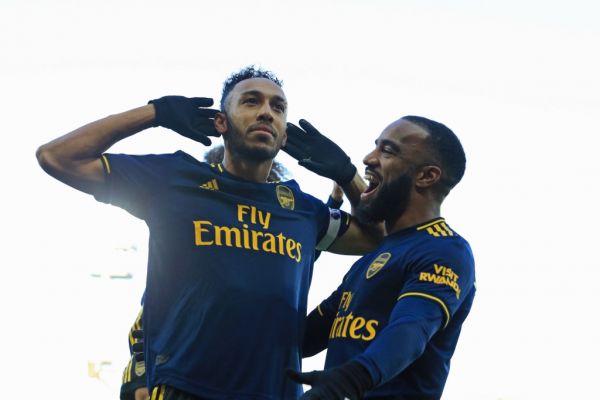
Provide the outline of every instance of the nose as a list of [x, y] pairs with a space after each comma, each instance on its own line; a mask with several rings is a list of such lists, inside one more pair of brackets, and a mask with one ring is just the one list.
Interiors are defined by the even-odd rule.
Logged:
[[363, 164], [367, 166], [375, 166], [378, 164], [378, 160], [376, 156], [377, 149], [374, 149], [363, 158]]
[[263, 121], [270, 122], [268, 123], [273, 122], [274, 118], [272, 109], [269, 103], [270, 102], [264, 102], [260, 108], [259, 113], [257, 117], [258, 120]]

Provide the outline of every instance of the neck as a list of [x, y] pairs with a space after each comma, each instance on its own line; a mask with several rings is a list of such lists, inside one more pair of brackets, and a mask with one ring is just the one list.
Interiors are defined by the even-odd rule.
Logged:
[[240, 156], [239, 154], [231, 154], [226, 151], [222, 162], [223, 166], [227, 172], [235, 176], [248, 181], [262, 183], [266, 182], [272, 166], [272, 160], [270, 159], [262, 161], [251, 160]]
[[440, 203], [432, 203], [418, 207], [416, 206], [410, 207], [398, 218], [392, 221], [385, 221], [385, 225], [386, 235], [388, 235], [406, 228], [412, 227], [440, 217]]

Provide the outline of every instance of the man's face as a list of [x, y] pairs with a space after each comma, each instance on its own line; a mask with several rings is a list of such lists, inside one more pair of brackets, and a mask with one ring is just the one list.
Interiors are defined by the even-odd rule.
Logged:
[[376, 141], [376, 148], [364, 158], [363, 162], [366, 166], [366, 179], [370, 182], [367, 190], [362, 194], [357, 210], [357, 219], [370, 222], [392, 221], [400, 217], [409, 206], [415, 186], [415, 181], [418, 170], [428, 159], [428, 152], [426, 141], [429, 135], [424, 129], [406, 120], [400, 119], [390, 125], [384, 130]]
[[287, 103], [285, 95], [280, 87], [266, 78], [252, 78], [240, 82], [235, 86], [226, 99], [225, 116], [217, 120], [217, 130], [221, 126], [226, 148], [233, 153], [257, 161], [261, 161], [273, 159], [279, 150], [285, 143], [287, 138], [286, 131]]

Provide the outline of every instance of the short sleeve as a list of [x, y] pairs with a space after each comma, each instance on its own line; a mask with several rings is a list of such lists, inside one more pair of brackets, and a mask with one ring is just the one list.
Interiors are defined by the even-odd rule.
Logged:
[[165, 188], [167, 172], [170, 164], [171, 155], [137, 155], [115, 154], [103, 154], [102, 159], [106, 180], [106, 184], [102, 190], [94, 196], [98, 201], [111, 204], [124, 209], [138, 218], [145, 219], [147, 200], [154, 194]]
[[341, 210], [324, 206], [324, 208], [319, 215], [318, 219], [319, 223], [319, 232], [316, 250], [323, 251], [328, 249], [338, 237], [342, 236], [347, 230], [350, 224], [351, 218], [349, 214]]

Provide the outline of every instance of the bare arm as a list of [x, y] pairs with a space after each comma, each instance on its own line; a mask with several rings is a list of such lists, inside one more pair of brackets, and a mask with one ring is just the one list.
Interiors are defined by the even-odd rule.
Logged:
[[150, 104], [104, 118], [81, 127], [42, 146], [37, 151], [38, 162], [47, 173], [66, 184], [86, 193], [95, 194], [104, 182], [104, 175], [101, 157], [104, 152], [117, 142], [152, 126], [161, 126], [172, 130], [184, 136], [207, 145], [211, 144], [210, 136], [220, 136], [214, 126], [214, 117], [218, 110], [205, 108], [213, 105], [213, 99], [200, 97], [189, 98], [181, 96], [165, 96], [150, 102]]
[[[346, 232], [331, 245], [328, 251], [339, 254], [361, 255], [366, 253], [375, 249], [379, 243], [383, 240], [385, 231], [383, 222], [375, 225], [362, 223], [355, 218], [353, 218]], [[357, 172], [351, 181], [341, 187], [351, 204], [352, 215], [355, 215], [355, 210], [360, 200], [360, 195], [367, 189], [367, 184]]]
[[104, 152], [117, 142], [154, 125], [155, 117], [155, 106], [150, 104], [118, 114], [112, 115], [88, 124], [39, 147], [36, 154], [40, 166], [50, 175], [64, 183], [86, 193], [94, 194], [104, 182], [104, 175], [101, 157]]

